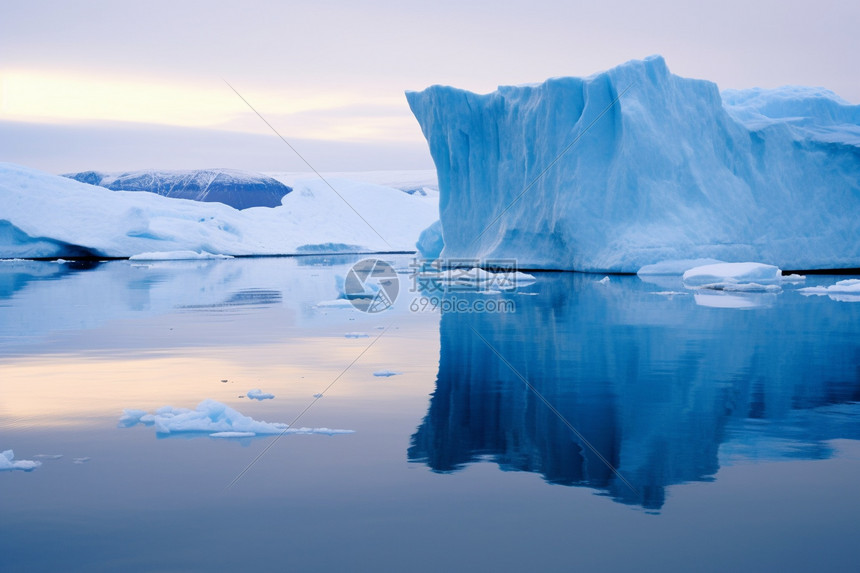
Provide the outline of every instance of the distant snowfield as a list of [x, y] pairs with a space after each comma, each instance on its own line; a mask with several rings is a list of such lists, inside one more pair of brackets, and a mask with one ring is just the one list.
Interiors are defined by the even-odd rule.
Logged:
[[[282, 174], [276, 178], [290, 184], [295, 190], [283, 198], [281, 207], [256, 207], [240, 211], [225, 205], [164, 197], [148, 193], [113, 191], [16, 165], [0, 164], [0, 258], [44, 258], [79, 256], [130, 257], [145, 253], [145, 259], [157, 258], [158, 253], [174, 254], [181, 251], [222, 255], [282, 255], [328, 253], [413, 251], [420, 232], [438, 218], [438, 196], [433, 190], [434, 179], [424, 172], [368, 173], [363, 180], [339, 178], [336, 173], [326, 176], [327, 184], [314, 174]], [[395, 183], [401, 187], [381, 185], [373, 181]]]

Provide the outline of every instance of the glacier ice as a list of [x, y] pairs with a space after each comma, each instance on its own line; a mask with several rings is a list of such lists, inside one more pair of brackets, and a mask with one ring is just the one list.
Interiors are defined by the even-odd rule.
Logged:
[[14, 460], [14, 451], [10, 449], [0, 452], [0, 471], [10, 471], [14, 470], [31, 471], [42, 465], [42, 463], [38, 461], [28, 460]]
[[179, 433], [204, 433], [215, 438], [246, 437], [280, 434], [337, 434], [352, 433], [354, 431], [325, 428], [291, 428], [288, 424], [257, 421], [220, 402], [207, 398], [194, 409], [180, 408], [165, 406], [150, 414], [142, 410], [126, 409], [120, 419], [120, 427], [131, 427], [140, 423], [154, 426], [157, 433], [164, 435]]
[[684, 285], [689, 288], [731, 291], [745, 291], [749, 292], [764, 291], [779, 291], [782, 280], [782, 272], [778, 267], [760, 263], [745, 262], [741, 263], [720, 263], [704, 265], [687, 270], [682, 277]]
[[442, 259], [517, 258], [520, 267], [605, 272], [632, 272], [660, 261], [705, 258], [727, 261], [759, 260], [785, 269], [860, 268], [860, 106], [850, 105], [825, 89], [793, 87], [720, 92], [714, 83], [672, 75], [662, 57], [654, 56], [584, 78], [556, 78], [537, 85], [501, 87], [486, 96], [444, 86], [433, 86], [420, 92], [407, 92], [407, 100], [429, 144], [438, 173], [441, 229], [427, 229], [419, 247], [434, 251], [439, 237], [443, 237]]
[[187, 251], [175, 251], [153, 252], [142, 253], [130, 256], [128, 260], [135, 261], [154, 261], [177, 260], [205, 260], [233, 258], [229, 255], [215, 254], [204, 251]]
[[158, 258], [154, 253], [166, 253], [170, 256], [177, 251], [192, 251], [234, 256], [353, 252], [412, 251], [420, 230], [438, 218], [436, 198], [431, 196], [410, 195], [394, 188], [336, 178], [328, 179], [337, 192], [318, 179], [299, 179], [294, 184], [294, 191], [283, 197], [283, 204], [274, 208], [257, 207], [238, 210], [217, 202], [209, 203], [163, 197], [152, 193], [113, 191], [12, 164], [0, 163], [0, 258], [128, 257], [145, 253], [147, 258]]
[[219, 202], [238, 209], [246, 209], [252, 207], [276, 207], [280, 205], [283, 197], [292, 191], [290, 187], [271, 177], [256, 173], [231, 169], [203, 169], [199, 170], [178, 170], [164, 171], [150, 170], [116, 173], [103, 173], [95, 171], [89, 171], [67, 174], [63, 176], [88, 184], [99, 186], [116, 191], [137, 191], [150, 192], [167, 197], [186, 199], [205, 202]]
[[442, 228], [441, 221], [437, 220], [432, 224], [420, 233], [416, 246], [421, 257], [432, 260], [439, 258], [444, 247], [444, 240], [442, 234]]

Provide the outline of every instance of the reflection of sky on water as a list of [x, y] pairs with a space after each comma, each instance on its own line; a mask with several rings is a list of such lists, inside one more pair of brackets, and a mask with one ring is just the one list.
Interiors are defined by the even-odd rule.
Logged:
[[[0, 475], [0, 553], [11, 570], [229, 570], [286, 564], [299, 570], [366, 569], [454, 570], [637, 569], [688, 570], [692, 559], [704, 570], [817, 568], [849, 571], [857, 561], [858, 413], [860, 305], [798, 295], [792, 286], [748, 309], [700, 307], [693, 296], [655, 296], [684, 287], [646, 283], [634, 277], [613, 277], [607, 285], [588, 275], [542, 273], [531, 297], [504, 293], [518, 304], [514, 314], [409, 313], [407, 288], [392, 312], [370, 316], [348, 309], [316, 308], [316, 302], [332, 300], [350, 262], [302, 258], [135, 264], [118, 261], [80, 272], [52, 263], [0, 263], [0, 448], [14, 447], [18, 459], [39, 454], [64, 454], [28, 475]], [[204, 398], [218, 399], [257, 419], [284, 422], [296, 415], [363, 350], [382, 325], [392, 328], [301, 420], [301, 425], [354, 429], [350, 436], [288, 436], [279, 441], [233, 489], [224, 488], [270, 441], [264, 439], [221, 441], [205, 438], [159, 440], [147, 428], [116, 428], [121, 408], [192, 407]], [[636, 496], [572, 436], [472, 332], [474, 326], [637, 487]], [[261, 403], [237, 397], [256, 386], [277, 397]], [[379, 369], [404, 373], [390, 378], [372, 376]], [[829, 284], [832, 279], [810, 277], [808, 284]], [[345, 338], [351, 332], [368, 333], [368, 338]], [[660, 512], [630, 511], [629, 505]]]

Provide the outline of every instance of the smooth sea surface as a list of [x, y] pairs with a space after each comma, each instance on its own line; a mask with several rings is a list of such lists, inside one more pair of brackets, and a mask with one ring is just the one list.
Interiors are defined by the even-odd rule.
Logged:
[[[410, 256], [382, 256], [398, 269], [399, 295], [391, 310], [365, 314], [338, 300], [340, 285], [358, 256], [239, 259], [207, 261], [73, 263], [0, 260], [0, 450], [14, 449], [15, 458], [43, 462], [34, 471], [0, 471], [0, 571], [159, 571], [859, 571], [860, 555], [860, 299], [801, 295], [803, 286], [828, 285], [849, 277], [811, 276], [776, 293], [691, 292], [676, 279], [537, 272], [536, 282], [505, 292], [436, 292], [410, 277]], [[205, 399], [217, 400], [257, 420], [355, 431], [351, 434], [216, 439], [202, 433], [159, 435], [154, 426], [120, 424], [124, 409], [192, 408]], [[434, 310], [420, 302], [437, 297], [465, 301], [463, 312]], [[489, 300], [504, 301], [513, 312], [466, 312]], [[244, 396], [256, 387], [276, 397], [255, 402]]]

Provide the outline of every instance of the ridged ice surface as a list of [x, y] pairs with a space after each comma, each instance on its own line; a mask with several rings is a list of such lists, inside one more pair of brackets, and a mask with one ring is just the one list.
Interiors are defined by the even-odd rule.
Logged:
[[439, 85], [406, 96], [427, 140], [438, 172], [444, 258], [517, 258], [520, 267], [629, 272], [665, 260], [709, 258], [730, 262], [757, 261], [788, 269], [860, 268], [860, 106], [851, 105], [825, 89], [793, 87], [720, 92], [715, 83], [672, 75], [661, 57], [655, 56], [585, 78], [555, 78], [538, 85], [502, 87], [486, 96]]

